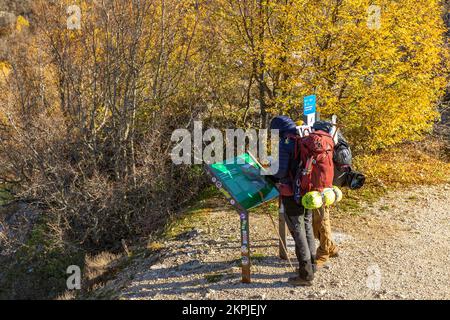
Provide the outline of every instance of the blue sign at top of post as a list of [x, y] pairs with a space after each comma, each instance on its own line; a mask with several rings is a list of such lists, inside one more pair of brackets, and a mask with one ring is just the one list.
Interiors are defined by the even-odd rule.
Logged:
[[316, 95], [312, 95], [304, 97], [304, 115], [307, 115], [316, 113]]

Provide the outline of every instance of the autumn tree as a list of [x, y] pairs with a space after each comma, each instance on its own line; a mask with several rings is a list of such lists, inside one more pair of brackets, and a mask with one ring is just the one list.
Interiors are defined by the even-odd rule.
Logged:
[[2, 89], [6, 98], [1, 101], [2, 118], [0, 143], [2, 162], [6, 164], [2, 169], [1, 177], [4, 182], [14, 183], [17, 196], [34, 201], [47, 208], [52, 228], [61, 241], [68, 237], [88, 246], [120, 245], [120, 239], [135, 234], [152, 231], [163, 224], [174, 210], [190, 200], [202, 186], [202, 172], [192, 168], [172, 165], [170, 158], [170, 136], [174, 129], [191, 125], [193, 117], [205, 109], [210, 97], [204, 90], [208, 85], [208, 78], [204, 75], [208, 52], [199, 37], [201, 12], [193, 1], [167, 1], [137, 0], [129, 2], [117, 0], [113, 1], [76, 1], [82, 13], [81, 28], [68, 29], [66, 8], [74, 2], [48, 4], [47, 0], [34, 2], [35, 19], [39, 21], [36, 32], [24, 42], [10, 48], [12, 71]]
[[260, 113], [265, 123], [265, 112], [272, 114], [289, 113], [298, 118], [301, 112], [303, 96], [317, 93], [319, 102], [319, 110], [325, 118], [336, 113], [356, 147], [373, 150], [391, 145], [402, 141], [418, 139], [425, 133], [429, 131], [438, 115], [436, 106], [444, 91], [446, 70], [442, 68], [442, 62], [447, 59], [443, 41], [444, 26], [441, 17], [440, 1], [380, 1], [375, 4], [371, 1], [357, 0], [352, 1], [328, 0], [257, 1], [218, 1], [223, 14], [222, 30], [229, 40], [230, 51], [238, 53], [236, 58], [246, 63], [246, 78], [255, 78], [254, 96], [259, 98]]
[[[289, 114], [298, 120], [301, 116], [304, 95], [317, 94], [322, 119], [337, 113], [341, 125], [358, 153], [372, 151], [404, 141], [418, 139], [430, 130], [438, 114], [436, 106], [443, 94], [448, 72], [441, 4], [438, 0], [371, 1], [367, 0], [212, 0], [208, 1], [192, 0], [88, 0], [51, 2], [40, 0], [33, 2], [35, 16], [30, 27], [23, 19], [8, 40], [8, 55], [0, 62], [0, 155], [1, 161], [0, 182], [14, 185], [16, 196], [36, 203], [47, 208], [54, 233], [61, 240], [68, 237], [80, 243], [102, 247], [117, 245], [122, 238], [151, 231], [164, 224], [168, 217], [196, 195], [205, 181], [200, 167], [175, 166], [170, 161], [171, 133], [178, 128], [192, 129], [194, 120], [203, 120], [208, 127], [266, 127], [274, 114]], [[82, 16], [80, 28], [68, 28], [68, 5], [77, 5]]]

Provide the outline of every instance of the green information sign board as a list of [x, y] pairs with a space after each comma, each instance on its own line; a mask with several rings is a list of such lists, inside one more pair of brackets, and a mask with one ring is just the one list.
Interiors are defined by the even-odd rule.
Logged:
[[208, 166], [208, 170], [216, 180], [215, 182], [217, 187], [223, 191], [233, 205], [238, 205], [243, 209], [248, 210], [280, 196], [273, 183], [264, 176], [260, 174], [261, 166], [251, 155], [246, 153], [235, 158], [231, 161], [227, 161], [220, 163], [216, 163]]
[[240, 217], [241, 247], [242, 282], [246, 283], [250, 283], [250, 265], [251, 267], [250, 254], [249, 217], [248, 210], [280, 196], [279, 193], [272, 182], [265, 177], [261, 172], [262, 167], [251, 155], [246, 153], [235, 158], [229, 161], [208, 165], [206, 168], [211, 177], [212, 181], [226, 197], [238, 212]]

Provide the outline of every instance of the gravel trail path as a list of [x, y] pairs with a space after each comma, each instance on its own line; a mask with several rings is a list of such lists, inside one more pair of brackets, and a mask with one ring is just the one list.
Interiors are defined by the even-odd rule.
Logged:
[[[251, 285], [240, 283], [239, 253], [239, 216], [228, 207], [220, 207], [210, 212], [209, 223], [197, 227], [184, 238], [166, 242], [165, 248], [159, 256], [142, 259], [135, 262], [120, 276], [125, 280], [117, 297], [123, 299], [450, 299], [450, 196], [450, 185], [425, 186], [390, 194], [372, 205], [363, 207], [361, 215], [337, 215], [331, 213], [334, 236], [340, 247], [340, 256], [331, 260], [329, 268], [318, 271], [313, 287], [293, 287], [286, 282], [287, 278], [293, 274], [288, 262], [278, 259], [278, 243], [277, 236], [267, 215], [257, 214], [251, 216], [250, 227], [253, 260]], [[290, 258], [295, 261], [292, 240], [288, 240]]]

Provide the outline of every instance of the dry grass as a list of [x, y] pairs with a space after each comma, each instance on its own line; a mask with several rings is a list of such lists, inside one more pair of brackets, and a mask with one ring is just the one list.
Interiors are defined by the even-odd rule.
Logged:
[[93, 256], [88, 254], [85, 259], [85, 270], [84, 275], [86, 280], [91, 281], [100, 276], [104, 274], [114, 262], [118, 260], [122, 255], [115, 254], [108, 252], [103, 252]]
[[76, 292], [72, 290], [72, 291], [67, 290], [62, 294], [56, 297], [55, 300], [75, 300], [76, 298]]
[[373, 154], [354, 157], [354, 162], [355, 168], [366, 175], [366, 184], [362, 189], [353, 191], [344, 188], [344, 198], [338, 205], [338, 211], [342, 213], [361, 214], [361, 205], [365, 203], [369, 205], [375, 202], [388, 192], [396, 189], [400, 189], [417, 185], [433, 185], [446, 183], [450, 181], [450, 163], [449, 159], [446, 155], [446, 151], [448, 147], [445, 141], [431, 137], [427, 137], [423, 142], [407, 143], [385, 150]]
[[161, 243], [157, 241], [151, 241], [147, 244], [147, 248], [150, 252], [154, 252], [162, 250], [165, 247], [164, 244]]
[[[444, 183], [450, 181], [450, 164], [446, 159], [438, 158], [436, 153], [440, 145], [435, 142], [427, 146], [428, 149], [421, 148], [421, 144], [407, 144], [385, 151], [372, 155], [363, 156], [355, 158], [355, 164], [367, 177], [367, 184], [373, 186], [397, 188], [419, 184], [435, 184]], [[433, 150], [434, 154], [430, 151], [433, 144], [437, 147]]]
[[85, 259], [84, 282], [85, 291], [91, 291], [96, 290], [102, 287], [108, 281], [120, 270], [124, 260], [128, 258], [118, 254], [114, 254], [109, 252], [103, 252], [94, 256], [87, 255]]
[[105, 251], [95, 255], [85, 255], [85, 263], [83, 271], [83, 279], [80, 291], [74, 290], [67, 290], [55, 298], [57, 300], [68, 300], [83, 299], [98, 298], [107, 283], [116, 278], [119, 273], [130, 263], [131, 259], [127, 254], [117, 254]]

